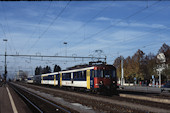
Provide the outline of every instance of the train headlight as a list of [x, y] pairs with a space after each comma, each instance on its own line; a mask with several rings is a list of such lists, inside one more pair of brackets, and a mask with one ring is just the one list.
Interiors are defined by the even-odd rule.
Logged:
[[115, 83], [115, 81], [112, 82]]

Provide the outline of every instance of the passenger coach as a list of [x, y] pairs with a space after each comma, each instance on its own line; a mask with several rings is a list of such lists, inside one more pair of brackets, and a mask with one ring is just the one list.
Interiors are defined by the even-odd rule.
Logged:
[[27, 78], [27, 83], [33, 83], [33, 78], [35, 77], [31, 76]]
[[53, 73], [43, 74], [41, 76], [41, 84], [50, 85], [54, 85], [55, 86], [60, 84], [58, 84], [59, 82], [59, 73], [57, 72]]

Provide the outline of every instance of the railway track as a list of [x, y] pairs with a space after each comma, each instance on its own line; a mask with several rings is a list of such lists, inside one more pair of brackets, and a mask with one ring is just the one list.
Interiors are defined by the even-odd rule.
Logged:
[[114, 113], [127, 112], [136, 113], [136, 112], [140, 113], [147, 112], [159, 112], [163, 113], [163, 112], [167, 113], [170, 112], [169, 104], [165, 104], [154, 102], [144, 100], [132, 99], [127, 98], [123, 97], [115, 96], [110, 97], [106, 96], [90, 94], [87, 94], [79, 92], [74, 92], [66, 91], [50, 88], [44, 88], [46, 87], [32, 85], [24, 84], [24, 85], [33, 89], [37, 89], [42, 92], [53, 95], [56, 97], [60, 97], [66, 99], [64, 100], [70, 101], [76, 103], [80, 103], [80, 104], [92, 107], [94, 110], [98, 110], [100, 112], [116, 112]]
[[52, 102], [33, 93], [27, 90], [22, 88], [22, 89], [18, 87], [11, 84], [8, 85], [21, 97], [32, 111], [34, 113], [57, 113], [55, 112], [60, 113], [70, 113], [74, 111], [72, 111], [67, 109]]

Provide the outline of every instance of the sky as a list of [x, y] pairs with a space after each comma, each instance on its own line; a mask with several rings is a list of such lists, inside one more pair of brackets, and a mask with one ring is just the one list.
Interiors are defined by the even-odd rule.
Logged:
[[[12, 2], [0, 1], [0, 54], [4, 55], [5, 47], [7, 47], [7, 54], [34, 55], [39, 55], [80, 56], [87, 57], [85, 56], [107, 57], [107, 63], [112, 64], [117, 57], [121, 55], [125, 57], [132, 56], [140, 48], [146, 55], [151, 52], [156, 54], [163, 43], [170, 45], [170, 37], [169, 39], [170, 31], [170, 22], [169, 24], [170, 16], [170, 1], [20, 1]], [[20, 70], [28, 71], [29, 75], [34, 74], [34, 70], [36, 66], [44, 66], [49, 65], [53, 68], [55, 64], [60, 65], [62, 69], [79, 64], [87, 63], [96, 59], [78, 59], [50, 58], [16, 57], [7, 57], [7, 64], [8, 76], [13, 78], [19, 69]], [[0, 73], [2, 76], [4, 69], [4, 57], [0, 56]], [[3, 39], [7, 39], [8, 41], [4, 43]], [[95, 50], [103, 50], [100, 52], [95, 52]], [[63, 43], [67, 41], [67, 45]]]

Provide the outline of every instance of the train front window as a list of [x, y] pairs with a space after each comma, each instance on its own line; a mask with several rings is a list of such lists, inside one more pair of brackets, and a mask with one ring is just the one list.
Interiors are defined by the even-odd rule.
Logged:
[[113, 73], [112, 77], [115, 78], [116, 76], [116, 72], [117, 71], [113, 70]]
[[116, 77], [116, 75], [115, 70], [105, 70], [105, 77], [112, 77], [112, 78]]
[[112, 70], [104, 70], [105, 74], [104, 72], [104, 76], [107, 78], [110, 78], [111, 77], [113, 73], [112, 74]]
[[104, 77], [104, 70], [95, 70], [95, 77]]
[[95, 70], [95, 77], [100, 77], [104, 78], [102, 77], [108, 78], [113, 77], [114, 79], [115, 75], [116, 75], [114, 70]]

